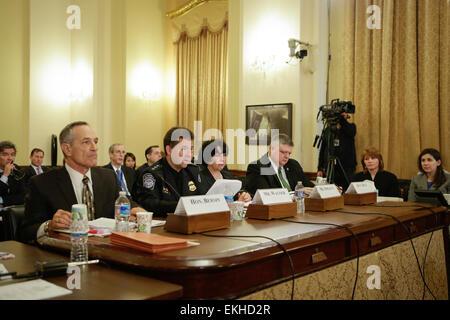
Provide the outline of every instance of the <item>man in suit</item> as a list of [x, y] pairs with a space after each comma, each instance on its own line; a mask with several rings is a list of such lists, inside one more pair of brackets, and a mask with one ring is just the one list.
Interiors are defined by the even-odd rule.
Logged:
[[47, 172], [49, 169], [45, 167], [42, 167], [42, 165], [44, 157], [44, 151], [38, 148], [34, 148], [31, 152], [30, 156], [30, 160], [31, 162], [30, 166], [26, 167], [22, 170], [25, 175], [24, 180], [26, 185], [29, 181], [31, 177]]
[[284, 134], [280, 134], [272, 138], [269, 152], [256, 161], [249, 164], [247, 170], [245, 183], [246, 189], [253, 197], [258, 189], [285, 188], [290, 191], [294, 191], [298, 181], [302, 181], [304, 187], [307, 194], [310, 193], [314, 185], [305, 175], [299, 163], [295, 160], [290, 158], [293, 146], [293, 142], [290, 137]]
[[103, 167], [109, 169], [113, 170], [116, 174], [118, 182], [123, 191], [125, 191], [128, 197], [131, 197], [131, 192], [133, 189], [136, 177], [135, 171], [131, 168], [124, 166], [125, 149], [123, 145], [119, 143], [115, 143], [109, 147], [109, 155], [111, 162]]
[[[21, 233], [22, 239], [26, 241], [33, 240], [46, 234], [51, 230], [69, 227], [71, 222], [71, 208], [73, 204], [85, 203], [88, 208], [89, 221], [101, 217], [114, 218], [114, 209], [115, 201], [119, 194], [120, 188], [115, 175], [111, 170], [96, 167], [97, 163], [98, 139], [93, 129], [86, 122], [78, 121], [67, 125], [61, 132], [59, 138], [61, 148], [64, 155], [65, 165], [59, 169], [52, 170], [45, 174], [30, 179], [30, 194], [27, 198], [25, 212], [26, 220]], [[140, 208], [132, 208], [131, 215], [144, 210]]]
[[137, 175], [141, 174], [144, 170], [150, 167], [150, 166], [158, 161], [162, 158], [162, 154], [159, 146], [158, 145], [154, 145], [149, 147], [145, 150], [145, 156], [147, 160], [147, 162], [140, 166], [136, 171], [137, 171]]
[[14, 205], [19, 205], [24, 203], [25, 191], [23, 177], [23, 173], [16, 169], [14, 162], [16, 154], [16, 147], [11, 141], [2, 141], [0, 144], [0, 207], [4, 207]]

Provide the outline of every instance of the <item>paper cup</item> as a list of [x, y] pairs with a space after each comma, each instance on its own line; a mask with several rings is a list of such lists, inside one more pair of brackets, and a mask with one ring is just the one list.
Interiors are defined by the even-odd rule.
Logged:
[[138, 232], [149, 233], [147, 234], [151, 233], [152, 219], [153, 213], [151, 212], [138, 212], [136, 213], [137, 219]]
[[74, 204], [73, 206], [72, 204], [71, 217], [71, 222], [70, 229], [72, 233], [87, 233], [89, 230], [88, 220], [87, 213], [87, 206], [84, 204]]
[[234, 220], [243, 220], [245, 216], [245, 210], [244, 212], [245, 202], [240, 201], [236, 201], [234, 202], [229, 204], [231, 213], [231, 218]]

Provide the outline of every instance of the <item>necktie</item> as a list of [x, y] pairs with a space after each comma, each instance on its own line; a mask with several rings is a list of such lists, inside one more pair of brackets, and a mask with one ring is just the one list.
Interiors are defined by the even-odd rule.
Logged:
[[282, 184], [284, 188], [288, 189], [289, 192], [292, 191], [292, 190], [289, 185], [283, 177], [281, 168], [282, 167], [278, 168], [278, 175]]
[[119, 185], [121, 186], [122, 190], [126, 192], [128, 196], [128, 191], [125, 183], [123, 179], [123, 175], [121, 170], [119, 169], [117, 169], [116, 172], [118, 179]]
[[39, 175], [43, 172], [41, 172], [41, 168], [39, 167], [37, 167], [37, 175]]
[[95, 212], [94, 204], [93, 201], [93, 197], [88, 185], [89, 179], [87, 176], [84, 176], [82, 180], [83, 184], [82, 197], [82, 204], [86, 204], [87, 208], [88, 218], [89, 221], [94, 220]]

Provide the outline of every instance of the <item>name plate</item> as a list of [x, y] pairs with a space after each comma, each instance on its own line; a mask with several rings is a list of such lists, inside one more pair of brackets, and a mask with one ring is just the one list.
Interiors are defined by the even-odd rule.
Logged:
[[228, 204], [226, 203], [224, 195], [220, 194], [216, 195], [208, 195], [194, 196], [182, 197], [180, 198], [175, 211], [174, 214], [179, 215], [196, 215], [212, 213], [230, 211]]
[[377, 191], [373, 182], [371, 181], [364, 181], [362, 182], [352, 182], [348, 188], [346, 192], [346, 193], [355, 194], [361, 194], [372, 193]]
[[256, 193], [252, 202], [252, 203], [257, 204], [264, 204], [262, 205], [275, 204], [292, 202], [292, 198], [289, 194], [288, 190], [283, 188], [278, 188], [280, 189], [258, 189]]
[[316, 185], [310, 195], [310, 198], [321, 199], [325, 199], [329, 198], [340, 197], [341, 195], [337, 187], [333, 184], [328, 184], [330, 185], [322, 185], [318, 186]]

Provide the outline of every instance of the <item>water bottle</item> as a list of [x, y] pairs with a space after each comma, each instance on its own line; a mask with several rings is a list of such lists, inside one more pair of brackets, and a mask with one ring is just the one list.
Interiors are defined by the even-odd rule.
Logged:
[[72, 216], [70, 228], [71, 234], [71, 253], [70, 257], [72, 262], [83, 262], [88, 261], [88, 246], [87, 246], [89, 226], [88, 227], [87, 212], [87, 208], [85, 204], [76, 204], [72, 206]]
[[126, 196], [126, 192], [125, 191], [121, 191], [119, 192], [119, 196], [117, 199], [115, 203], [115, 231], [122, 232], [128, 232], [129, 230], [130, 206], [131, 208], [130, 202]]
[[234, 201], [234, 197], [232, 196], [224, 196], [225, 198], [225, 200], [230, 209], [230, 221], [233, 221], [233, 217], [230, 204], [232, 204]]
[[295, 196], [297, 204], [297, 213], [304, 213], [305, 211], [305, 207], [304, 203], [305, 193], [304, 187], [301, 181], [298, 181], [298, 182], [295, 188]]

